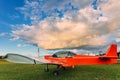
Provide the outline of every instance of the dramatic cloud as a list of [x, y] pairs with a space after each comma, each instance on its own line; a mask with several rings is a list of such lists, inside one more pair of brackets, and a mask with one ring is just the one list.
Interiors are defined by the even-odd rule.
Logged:
[[116, 0], [110, 0], [106, 1], [102, 0], [94, 0], [99, 2], [91, 6], [91, 1], [89, 0], [84, 0], [80, 2], [79, 0], [74, 0], [66, 1], [68, 0], [57, 2], [56, 0], [50, 1], [44, 0], [46, 1], [30, 1], [26, 0], [26, 4], [23, 7], [19, 8], [18, 9], [24, 14], [25, 18], [28, 18], [32, 21], [32, 25], [23, 24], [21, 29], [19, 29], [12, 31], [13, 37], [14, 40], [21, 39], [31, 44], [36, 44], [40, 47], [44, 48], [45, 49], [64, 48], [77, 47], [85, 45], [89, 45], [100, 46], [107, 45], [113, 43], [120, 42], [120, 22], [119, 24], [120, 18], [120, 6], [119, 8], [120, 3]]

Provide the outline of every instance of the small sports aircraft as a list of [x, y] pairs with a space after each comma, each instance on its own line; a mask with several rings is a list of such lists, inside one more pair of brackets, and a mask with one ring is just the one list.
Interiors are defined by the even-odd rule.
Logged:
[[47, 73], [49, 70], [48, 66], [49, 64], [56, 65], [57, 65], [57, 69], [53, 72], [54, 75], [58, 75], [58, 72], [60, 69], [61, 68], [65, 69], [65, 67], [71, 67], [73, 68], [78, 65], [93, 65], [108, 64], [113, 64], [117, 63], [118, 56], [117, 55], [117, 46], [116, 44], [112, 44], [108, 50], [107, 51], [105, 55], [101, 56], [93, 56], [80, 54], [76, 54], [72, 52], [68, 51], [62, 51], [56, 52], [56, 53], [52, 55], [47, 55], [43, 57], [45, 58], [34, 58], [34, 59], [24, 56], [16, 54], [8, 54], [3, 58], [6, 59], [8, 61], [17, 63], [21, 63], [34, 64], [39, 64], [43, 63], [48, 65], [46, 67], [45, 70]]

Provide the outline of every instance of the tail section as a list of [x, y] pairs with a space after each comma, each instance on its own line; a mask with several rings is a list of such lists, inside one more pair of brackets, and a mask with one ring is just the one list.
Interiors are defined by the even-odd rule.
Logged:
[[106, 53], [106, 55], [104, 56], [111, 57], [117, 57], [117, 44], [112, 44]]
[[117, 61], [118, 58], [117, 53], [117, 45], [116, 44], [112, 44], [104, 56], [100, 56], [99, 58], [105, 63], [103, 64], [113, 64], [117, 63], [118, 59]]

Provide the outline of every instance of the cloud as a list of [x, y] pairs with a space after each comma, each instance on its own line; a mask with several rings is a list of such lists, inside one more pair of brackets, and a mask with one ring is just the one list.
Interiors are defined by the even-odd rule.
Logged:
[[78, 8], [82, 8], [89, 4], [91, 0], [87, 0], [79, 2], [79, 0], [68, 0], [70, 1], [66, 0], [59, 0], [61, 1], [55, 0], [50, 1], [46, 0], [32, 0], [34, 1], [30, 0], [25, 0], [25, 5], [22, 7], [15, 8], [18, 10], [23, 14], [25, 19], [30, 19], [34, 25], [34, 23], [36, 23], [40, 22], [39, 21], [44, 19], [44, 18], [53, 16], [56, 17], [60, 16], [60, 14], [64, 14], [64, 12], [72, 12], [73, 10], [74, 8], [74, 10]]
[[19, 44], [16, 46], [20, 48], [20, 47], [23, 45]]
[[1, 33], [0, 32], [0, 37], [2, 37], [9, 38], [10, 40], [11, 36], [9, 33], [3, 33], [5, 32]]
[[[26, 0], [26, 5], [25, 3], [24, 7], [18, 8], [21, 10], [25, 17], [26, 17], [30, 18], [33, 22], [33, 24], [31, 25], [24, 24], [21, 29], [17, 29], [12, 31], [13, 37], [14, 40], [21, 39], [28, 43], [32, 44], [36, 44], [40, 47], [45, 48], [43, 49], [48, 49], [72, 47], [77, 47], [85, 45], [89, 45], [100, 46], [107, 45], [113, 43], [119, 42], [120, 34], [120, 22], [119, 24], [120, 17], [119, 15], [120, 13], [118, 5], [120, 5], [119, 1], [117, 4], [116, 0], [114, 0], [104, 1], [99, 4], [99, 7], [102, 9], [95, 9], [89, 5], [87, 4], [91, 4], [89, 0], [82, 1], [80, 7], [78, 4], [79, 0], [73, 0], [57, 3], [56, 2], [56, 0], [50, 1], [50, 3], [45, 0], [44, 2], [40, 1], [41, 2], [33, 1], [29, 2], [31, 1]], [[61, 13], [64, 15], [62, 17], [57, 15]], [[56, 9], [61, 12], [55, 12], [55, 7]], [[41, 14], [41, 13], [43, 9], [44, 14]], [[57, 5], [52, 5], [55, 4]], [[76, 8], [78, 9], [73, 9]], [[112, 12], [114, 11], [115, 13]], [[46, 14], [46, 18], [45, 16]], [[44, 15], [44, 19], [43, 17]]]
[[28, 46], [29, 45], [23, 44], [17, 44], [18, 49], [19, 48]]
[[7, 34], [5, 33], [0, 33], [0, 36], [5, 36]]

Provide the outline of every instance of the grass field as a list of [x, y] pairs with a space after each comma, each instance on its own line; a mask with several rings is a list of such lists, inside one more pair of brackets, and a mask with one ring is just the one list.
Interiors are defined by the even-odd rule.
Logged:
[[59, 75], [57, 76], [55, 76], [51, 73], [55, 70], [56, 66], [53, 65], [49, 66], [50, 70], [49, 72], [44, 72], [44, 69], [45, 65], [35, 65], [19, 64], [15, 64], [11, 63], [1, 60], [0, 61], [0, 80], [120, 80], [120, 64], [108, 65], [100, 65], [84, 66], [78, 66], [73, 69], [71, 68], [67, 68], [67, 69], [63, 71], [59, 71]]

